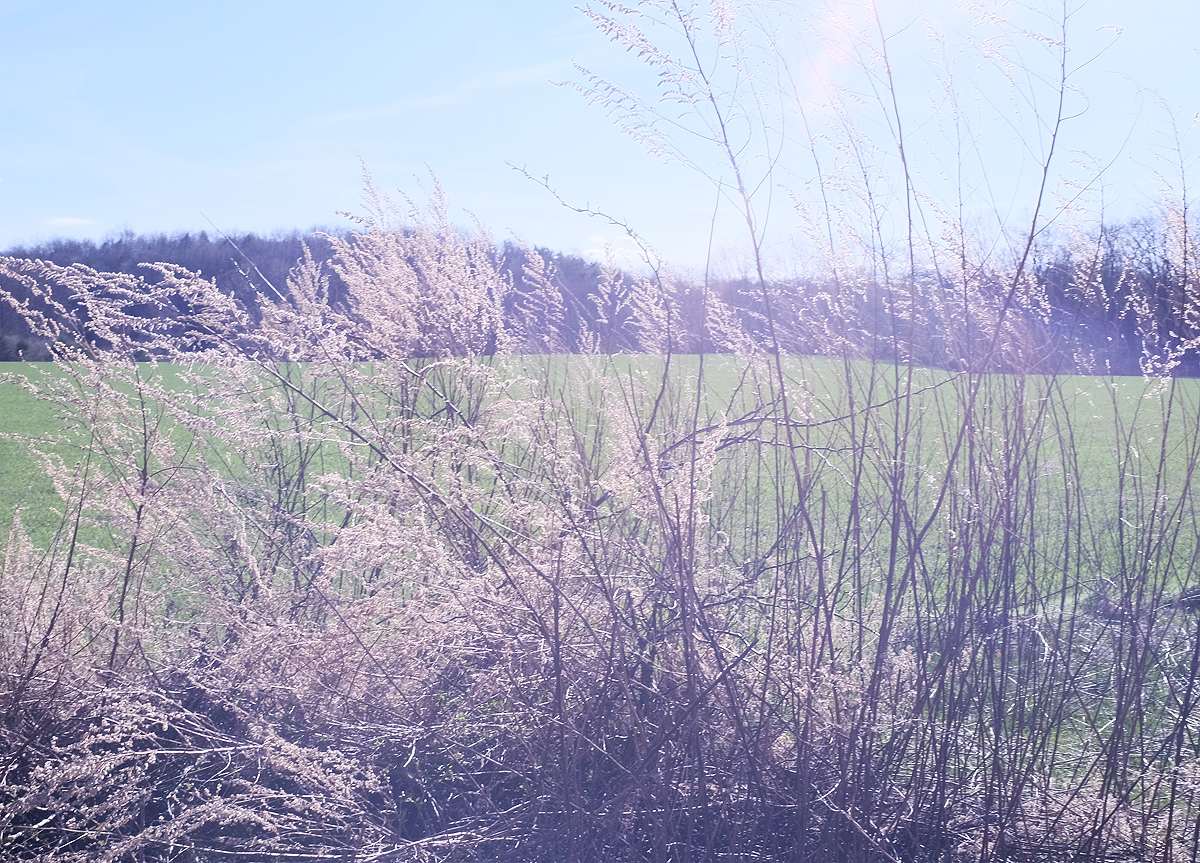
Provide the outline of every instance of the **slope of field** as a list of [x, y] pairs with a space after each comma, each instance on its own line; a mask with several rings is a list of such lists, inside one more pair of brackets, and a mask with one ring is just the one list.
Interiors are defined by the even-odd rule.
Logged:
[[52, 485], [40, 470], [36, 459], [29, 454], [29, 442], [59, 433], [63, 424], [52, 405], [38, 399], [21, 384], [27, 373], [38, 369], [23, 363], [2, 363], [0, 367], [0, 529], [6, 536], [15, 511], [21, 510], [23, 524], [44, 542], [58, 523], [53, 513], [58, 506]]
[[[1159, 493], [1169, 495], [1171, 482], [1188, 479], [1196, 440], [1184, 423], [1172, 422], [1167, 436], [1154, 431], [1169, 426], [1161, 401], [1169, 388], [1176, 412], [1189, 413], [1200, 401], [1200, 380], [1164, 382], [1129, 377], [988, 375], [976, 378], [944, 372], [821, 358], [790, 358], [785, 365], [792, 433], [770, 417], [783, 414], [775, 372], [766, 361], [727, 356], [557, 356], [510, 357], [495, 363], [511, 384], [488, 397], [493, 402], [549, 394], [571, 412], [606, 412], [644, 411], [643, 423], [661, 422], [669, 411], [675, 424], [695, 424], [681, 438], [667, 441], [659, 456], [663, 472], [684, 464], [695, 445], [720, 437], [720, 452], [769, 440], [801, 449], [810, 457], [809, 474], [825, 496], [825, 506], [846, 502], [852, 482], [825, 481], [847, 467], [842, 457], [862, 447], [881, 449], [898, 445], [912, 462], [915, 477], [936, 480], [956, 452], [968, 404], [974, 417], [996, 425], [984, 434], [1001, 441], [1017, 413], [1041, 424], [1041, 434], [1030, 453], [1046, 479], [1069, 469], [1077, 476], [1078, 493], [1108, 510], [1146, 470], [1162, 470], [1166, 483]], [[51, 484], [29, 452], [29, 443], [76, 461], [85, 429], [69, 405], [54, 405], [33, 395], [22, 383], [31, 379], [60, 379], [49, 364], [8, 363], [0, 380], [0, 528], [5, 531], [19, 508], [26, 528], [43, 545], [58, 527], [61, 507]], [[776, 489], [763, 488], [760, 496], [740, 495], [738, 516], [766, 535], [778, 530]], [[746, 482], [744, 463], [726, 460], [724, 481], [734, 485]], [[179, 367], [154, 366], [169, 390], [178, 388]], [[659, 416], [634, 404], [636, 393], [658, 393], [651, 403]], [[344, 464], [334, 446], [325, 452], [326, 469], [338, 471]], [[1119, 516], [1114, 511], [1092, 529], [1100, 539]], [[760, 537], [747, 535], [739, 552], [754, 557]], [[854, 417], [875, 419], [872, 429], [852, 428]], [[751, 517], [744, 510], [761, 496], [764, 509]], [[436, 387], [429, 387], [426, 410], [436, 411]], [[903, 426], [904, 441], [886, 439]]]

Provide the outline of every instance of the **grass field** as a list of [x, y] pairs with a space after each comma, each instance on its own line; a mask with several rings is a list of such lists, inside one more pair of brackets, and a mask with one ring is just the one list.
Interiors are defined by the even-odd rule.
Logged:
[[6, 535], [15, 510], [22, 509], [24, 523], [35, 535], [44, 541], [58, 523], [52, 512], [59, 508], [51, 483], [41, 472], [37, 462], [28, 452], [28, 442], [58, 433], [63, 428], [63, 418], [56, 415], [54, 407], [38, 399], [21, 385], [20, 381], [30, 369], [21, 363], [2, 363], [0, 367], [0, 487], [0, 528]]
[[[1159, 493], [1171, 495], [1173, 482], [1186, 480], [1196, 449], [1196, 428], [1175, 420], [1164, 438], [1166, 394], [1174, 412], [1195, 416], [1200, 399], [1200, 381], [1184, 380], [1168, 383], [1137, 378], [1077, 376], [1017, 378], [993, 374], [979, 382], [976, 412], [983, 421], [997, 423], [988, 436], [1001, 441], [1018, 403], [1031, 417], [1040, 408], [1050, 413], [1042, 419], [1036, 447], [1037, 471], [1047, 479], [1070, 469], [1078, 479], [1077, 491], [1098, 520], [1091, 528], [1099, 548], [1120, 517], [1117, 505], [1127, 482], [1137, 482], [1148, 465], [1156, 471], [1161, 459], [1164, 484]], [[974, 379], [935, 370], [880, 367], [834, 359], [793, 358], [784, 365], [798, 402], [790, 406], [801, 417], [794, 442], [816, 458], [810, 464], [813, 480], [834, 510], [847, 500], [850, 485], [837, 479], [861, 444], [881, 448], [900, 421], [911, 423], [899, 445], [920, 472], [934, 478], [946, 470]], [[678, 413], [682, 404], [695, 413], [696, 440], [724, 434], [727, 446], [741, 439], [740, 419], [763, 413], [763, 395], [773, 384], [769, 367], [726, 355], [661, 357], [650, 356], [509, 358], [499, 363], [503, 376], [518, 383], [488, 397], [493, 402], [548, 394], [587, 420], [587, 411], [612, 410], [615, 402], [639, 392], [662, 390], [661, 407]], [[58, 526], [61, 503], [26, 447], [29, 441], [51, 442], [80, 419], [66, 407], [40, 400], [20, 384], [23, 378], [51, 370], [42, 364], [5, 364], [0, 394], [0, 527], [6, 531], [17, 508], [35, 539], [44, 544]], [[855, 439], [846, 419], [852, 414], [875, 417], [874, 441]], [[783, 435], [757, 421], [747, 424], [747, 442]], [[743, 510], [740, 515], [767, 533], [777, 529], [766, 510], [749, 520]], [[179, 369], [157, 366], [168, 390], [178, 389]], [[338, 471], [344, 463], [333, 446], [325, 451], [324, 469]], [[691, 453], [687, 448], [672, 450], [668, 440], [663, 469]], [[49, 448], [69, 458], [73, 440], [65, 439]], [[746, 466], [730, 461], [724, 470], [738, 472]], [[729, 473], [723, 481], [736, 484], [746, 479]], [[1112, 569], [1112, 560], [1097, 561], [1097, 568]], [[703, 361], [703, 386], [696, 391]], [[437, 411], [432, 401], [421, 410]], [[763, 500], [769, 510], [778, 502]]]

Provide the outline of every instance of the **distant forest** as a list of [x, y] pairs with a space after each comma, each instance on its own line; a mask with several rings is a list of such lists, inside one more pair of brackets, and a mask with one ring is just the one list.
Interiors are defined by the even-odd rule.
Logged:
[[[1175, 350], [1181, 359], [1172, 366], [1175, 376], [1198, 376], [1200, 369], [1192, 350], [1179, 349], [1200, 337], [1200, 303], [1195, 278], [1169, 246], [1168, 232], [1153, 220], [1138, 220], [1038, 248], [1019, 285], [997, 275], [991, 292], [978, 288], [989, 279], [928, 270], [889, 281], [870, 271], [770, 280], [764, 285], [752, 277], [718, 279], [706, 285], [685, 279], [636, 276], [577, 256], [505, 242], [495, 250], [497, 268], [509, 282], [502, 304], [510, 325], [541, 330], [520, 343], [525, 351], [631, 353], [669, 349], [690, 353], [730, 349], [709, 340], [714, 308], [747, 337], [747, 350], [766, 346], [768, 318], [784, 351], [799, 354], [832, 354], [956, 369], [986, 366], [987, 370], [1140, 374], [1151, 361]], [[346, 295], [334, 258], [336, 245], [328, 234], [295, 232], [267, 237], [249, 233], [227, 238], [211, 238], [206, 232], [144, 235], [127, 232], [100, 242], [60, 239], [4, 251], [7, 257], [134, 276], [148, 287], [164, 276], [153, 264], [173, 265], [202, 275], [254, 314], [265, 292], [289, 295], [289, 274], [306, 252], [325, 265], [328, 297], [336, 309]], [[27, 302], [38, 308], [33, 282], [0, 275], [0, 295], [8, 293], [8, 303], [0, 303], [0, 361], [50, 359], [47, 343], [33, 334], [18, 306]], [[669, 336], [647, 333], [636, 311], [647, 291], [658, 292]], [[1002, 345], [984, 343], [997, 314], [1019, 322], [1019, 336]], [[69, 287], [52, 287], [54, 297], [72, 307]], [[542, 308], [548, 289], [557, 307], [549, 318]]]
[[[316, 261], [328, 263], [334, 251], [328, 234], [295, 232], [266, 237], [251, 233], [225, 238], [211, 238], [207, 232], [141, 235], [130, 232], [97, 243], [87, 240], [56, 239], [38, 245], [13, 247], [1, 254], [12, 258], [46, 261], [63, 267], [79, 266], [102, 273], [120, 273], [138, 276], [150, 285], [162, 277], [155, 264], [175, 265], [215, 281], [219, 289], [253, 311], [264, 292], [288, 293], [289, 274], [307, 250]], [[544, 342], [553, 349], [567, 352], [581, 350], [581, 332], [604, 332], [603, 347], [610, 352], [639, 352], [643, 347], [635, 332], [622, 332], [626, 317], [621, 310], [635, 283], [629, 275], [576, 256], [539, 248], [535, 251], [549, 268], [564, 299], [564, 309]], [[12, 299], [0, 305], [0, 361], [49, 360], [48, 348], [35, 337], [16, 304], [33, 301], [31, 286], [0, 274], [0, 296], [6, 291]], [[514, 283], [505, 307], [513, 314], [526, 310], [530, 296], [539, 288], [528, 274], [528, 252], [509, 241], [496, 251], [502, 270]], [[345, 288], [335, 270], [326, 266], [329, 277], [328, 290], [332, 305], [344, 304]]]

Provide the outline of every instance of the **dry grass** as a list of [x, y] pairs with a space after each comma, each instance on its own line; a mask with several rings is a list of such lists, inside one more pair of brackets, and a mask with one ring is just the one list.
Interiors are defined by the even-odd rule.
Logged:
[[[1042, 283], [1032, 276], [1041, 210], [1002, 260], [980, 251], [964, 227], [943, 247], [923, 236], [910, 206], [901, 245], [880, 234], [825, 259], [824, 293], [796, 312], [780, 304], [764, 258], [760, 188], [730, 131], [770, 148], [775, 126], [748, 108], [771, 93], [743, 87], [753, 45], [730, 20], [647, 3], [594, 16], [620, 42], [670, 22], [685, 52], [651, 41], [672, 92], [739, 179], [729, 189], [751, 239], [756, 316], [745, 330], [717, 291], [701, 285], [690, 306], [664, 266], [622, 298], [622, 332], [639, 332], [656, 359], [639, 362], [599, 351], [565, 359], [528, 355], [532, 345], [559, 345], [562, 298], [549, 271], [529, 272], [520, 304], [487, 233], [455, 230], [442, 200], [394, 212], [384, 199], [359, 233], [333, 240], [334, 262], [300, 261], [287, 286], [259, 298], [258, 318], [203, 279], [170, 267], [152, 282], [5, 259], [0, 265], [42, 293], [36, 333], [55, 345], [59, 371], [34, 382], [41, 395], [74, 417], [78, 463], [54, 449], [41, 458], [64, 509], [57, 535], [41, 549], [13, 530], [0, 574], [0, 849], [12, 860], [1155, 860], [1195, 860], [1200, 853], [1200, 637], [1180, 589], [1197, 581], [1194, 489], [1200, 408], [1195, 386], [1168, 376], [1195, 350], [1185, 331], [1165, 331], [1147, 293], [1131, 292], [1152, 377], [1141, 395], [1044, 372], [1038, 349]], [[935, 330], [958, 361], [942, 373], [920, 367], [918, 350]], [[795, 364], [786, 348], [823, 333], [824, 364]], [[890, 157], [910, 205], [920, 196], [902, 148]], [[830, 207], [810, 226], [837, 238], [842, 218]], [[1178, 226], [1180, 279], [1189, 285], [1187, 240]], [[695, 64], [734, 57], [724, 79]], [[654, 117], [632, 116], [633, 129], [653, 141]], [[346, 286], [346, 301], [328, 301], [330, 272]], [[699, 342], [740, 353], [682, 355]], [[1097, 287], [1082, 265], [1072, 278], [1078, 291]]]

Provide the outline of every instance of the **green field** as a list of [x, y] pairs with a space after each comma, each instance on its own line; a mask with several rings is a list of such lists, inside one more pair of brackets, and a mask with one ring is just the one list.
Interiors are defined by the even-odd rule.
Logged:
[[[985, 376], [981, 380], [934, 370], [877, 367], [832, 359], [792, 358], [785, 365], [795, 421], [791, 443], [805, 452], [805, 473], [832, 512], [845, 505], [853, 489], [846, 477], [858, 457], [874, 458], [891, 446], [912, 466], [908, 479], [914, 492], [942, 481], [949, 466], [973, 386], [979, 386], [972, 411], [984, 441], [993, 446], [1012, 436], [1017, 405], [1037, 428], [1019, 443], [1036, 462], [1036, 473], [1059, 490], [1053, 480], [1071, 472], [1074, 492], [1088, 504], [1097, 568], [1112, 569], [1110, 532], [1119, 519], [1120, 490], [1141, 482], [1147, 469], [1161, 475], [1160, 495], [1172, 495], [1175, 484], [1188, 481], [1196, 446], [1196, 426], [1177, 417], [1197, 415], [1200, 381], [1160, 382], [1138, 378]], [[764, 401], [776, 385], [770, 365], [720, 355], [703, 358], [703, 386], [697, 388], [702, 362], [695, 356], [658, 357], [512, 357], [499, 362], [499, 371], [510, 384], [485, 396], [490, 405], [548, 396], [581, 423], [601, 428], [603, 413], [658, 410], [665, 470], [686, 460], [693, 444], [717, 434], [736, 440], [745, 429], [747, 446], [787, 442], [778, 425], [741, 421], [766, 412]], [[44, 544], [57, 527], [62, 505], [28, 449], [29, 441], [76, 461], [83, 429], [72, 407], [38, 399], [19, 384], [30, 373], [39, 378], [50, 366], [10, 363], [0, 384], [0, 528], [7, 529], [17, 508], [34, 537]], [[757, 494], [743, 495], [727, 514], [767, 534], [777, 529], [777, 492], [762, 486]], [[721, 483], [744, 482], [745, 461], [723, 459]], [[343, 470], [334, 435], [324, 451], [323, 470]], [[163, 365], [148, 374], [161, 375], [168, 392], [179, 389], [179, 369]], [[436, 414], [438, 386], [431, 385], [417, 411]], [[738, 553], [753, 556], [754, 537]], [[227, 453], [206, 456], [216, 464], [228, 460]], [[364, 366], [364, 379], [383, 373]], [[850, 429], [850, 416], [858, 416], [859, 429]], [[1176, 414], [1168, 426], [1165, 404]], [[72, 427], [77, 436], [62, 437]]]
[[0, 381], [0, 489], [0, 530], [7, 534], [15, 510], [22, 509], [24, 522], [37, 533], [44, 537], [57, 521], [52, 515], [58, 504], [52, 485], [39, 469], [38, 462], [29, 454], [28, 443], [59, 433], [65, 421], [52, 405], [40, 400], [21, 386], [19, 379], [24, 377], [28, 369], [22, 363], [2, 363], [0, 369], [4, 374]]

